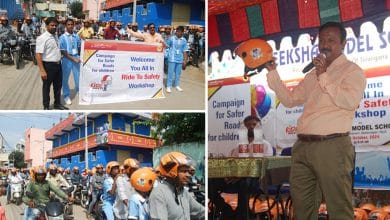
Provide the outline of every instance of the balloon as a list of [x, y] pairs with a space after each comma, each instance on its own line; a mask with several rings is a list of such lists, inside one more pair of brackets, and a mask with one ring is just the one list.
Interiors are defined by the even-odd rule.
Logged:
[[266, 91], [264, 87], [262, 86], [264, 85], [258, 85], [255, 87], [257, 98], [256, 103], [257, 105], [261, 105], [263, 103], [266, 93]]
[[268, 95], [265, 95], [264, 101], [259, 105], [259, 104], [256, 105], [256, 109], [258, 113], [261, 118], [265, 117], [269, 111], [271, 106], [271, 99], [270, 95], [266, 94]]

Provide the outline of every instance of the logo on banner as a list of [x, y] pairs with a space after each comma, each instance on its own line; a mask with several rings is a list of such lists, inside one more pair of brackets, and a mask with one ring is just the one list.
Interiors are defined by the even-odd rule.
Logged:
[[90, 84], [90, 87], [95, 90], [99, 90], [108, 91], [109, 89], [112, 85], [112, 76], [110, 75], [104, 75], [99, 83], [94, 82]]

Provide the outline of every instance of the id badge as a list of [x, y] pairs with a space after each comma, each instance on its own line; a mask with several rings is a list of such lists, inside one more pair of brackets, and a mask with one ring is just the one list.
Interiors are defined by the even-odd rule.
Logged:
[[72, 50], [72, 55], [77, 55], [78, 54], [78, 50], [74, 48]]
[[179, 55], [180, 53], [180, 51], [178, 50], [176, 50], [176, 54]]

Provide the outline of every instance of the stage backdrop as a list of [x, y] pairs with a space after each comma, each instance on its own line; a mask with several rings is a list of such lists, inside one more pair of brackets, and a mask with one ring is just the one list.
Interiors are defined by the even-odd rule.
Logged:
[[126, 41], [104, 40], [88, 40], [83, 42], [81, 53], [82, 61], [80, 79], [80, 86], [79, 103], [83, 105], [123, 102], [160, 98], [164, 98], [163, 89], [163, 67], [164, 63], [163, 48], [158, 44], [150, 44]]
[[[381, 28], [370, 22], [363, 23], [360, 28], [360, 35], [356, 37], [352, 29], [347, 28], [347, 42], [344, 53], [347, 57], [364, 69], [367, 80], [367, 86], [362, 100], [359, 107], [355, 113], [351, 135], [352, 140], [356, 148], [357, 156], [356, 167], [360, 167], [356, 171], [355, 186], [364, 187], [378, 187], [378, 183], [383, 188], [390, 187], [390, 152], [386, 149], [390, 148], [390, 17], [386, 17]], [[252, 112], [266, 119], [268, 123], [264, 123], [265, 138], [272, 143], [278, 149], [291, 147], [296, 140], [296, 123], [303, 110], [303, 106], [292, 108], [286, 108], [279, 102], [273, 91], [269, 89], [266, 79], [266, 70], [251, 78], [250, 82], [252, 88], [264, 87], [264, 91], [271, 99], [270, 111], [262, 112], [252, 105]], [[290, 36], [283, 37], [277, 50], [274, 41], [268, 41], [273, 48], [281, 79], [290, 87], [295, 87], [304, 76], [301, 71], [318, 53], [318, 38], [314, 39], [308, 34], [303, 34], [299, 36], [297, 43], [294, 47]], [[232, 55], [230, 51], [225, 51], [220, 62], [218, 53], [211, 53], [212, 72], [208, 74], [209, 80], [240, 76], [244, 75], [244, 65], [241, 59]], [[209, 130], [213, 129], [214, 124], [209, 124]], [[376, 163], [371, 163], [373, 159]], [[254, 102], [252, 95], [252, 103]]]

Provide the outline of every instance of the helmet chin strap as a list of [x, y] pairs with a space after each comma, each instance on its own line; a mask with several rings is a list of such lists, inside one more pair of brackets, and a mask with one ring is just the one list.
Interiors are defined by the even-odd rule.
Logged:
[[180, 204], [178, 199], [178, 195], [179, 191], [178, 189], [180, 186], [178, 183], [178, 177], [173, 178], [167, 177], [166, 177], [165, 181], [166, 179], [166, 181], [174, 186], [175, 200], [175, 201], [179, 206]]
[[267, 65], [272, 63], [274, 61], [270, 60], [272, 61], [269, 61], [255, 68], [250, 68], [246, 66], [245, 67], [244, 74], [244, 78], [246, 79], [250, 77], [260, 73], [266, 66]]

